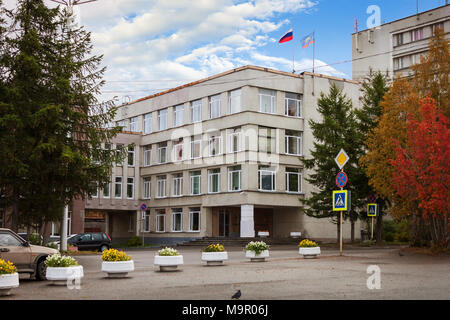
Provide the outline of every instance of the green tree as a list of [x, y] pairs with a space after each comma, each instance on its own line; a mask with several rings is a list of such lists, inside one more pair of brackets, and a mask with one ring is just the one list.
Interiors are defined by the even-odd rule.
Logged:
[[357, 155], [361, 152], [357, 134], [355, 117], [351, 101], [334, 83], [330, 88], [328, 95], [321, 93], [318, 102], [318, 111], [323, 118], [319, 121], [308, 121], [314, 137], [313, 147], [310, 159], [300, 159], [306, 169], [312, 171], [305, 179], [315, 187], [309, 198], [300, 199], [304, 207], [304, 212], [309, 216], [317, 218], [328, 218], [337, 224], [337, 238], [339, 243], [340, 235], [339, 221], [340, 215], [332, 211], [332, 191], [338, 189], [335, 178], [339, 171], [334, 159], [342, 147], [350, 158], [344, 168], [348, 178], [348, 182], [345, 188], [351, 191], [352, 205], [349, 217], [343, 216], [352, 220], [352, 226], [357, 217], [357, 208], [361, 207], [361, 195], [365, 195], [358, 188], [365, 176], [357, 164]]
[[121, 128], [109, 126], [117, 109], [110, 103], [99, 103], [97, 96], [103, 83], [102, 76], [105, 69], [99, 67], [102, 57], [93, 55], [90, 34], [81, 27], [71, 26], [71, 15], [65, 10], [47, 8], [41, 0], [20, 0], [15, 10], [6, 13], [11, 17], [10, 29], [16, 31], [4, 39], [8, 50], [2, 51], [2, 67], [7, 72], [1, 82], [5, 94], [0, 96], [0, 141], [2, 145], [0, 152], [0, 180], [5, 202], [14, 208], [15, 228], [19, 222], [41, 224], [61, 218], [63, 206], [69, 204], [74, 198], [92, 195], [98, 186], [110, 181], [110, 169], [117, 156], [114, 150], [102, 147], [102, 143], [108, 144]]

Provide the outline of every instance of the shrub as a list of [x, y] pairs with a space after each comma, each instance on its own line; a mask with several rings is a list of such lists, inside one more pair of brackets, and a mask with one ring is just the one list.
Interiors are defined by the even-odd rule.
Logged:
[[32, 233], [31, 235], [30, 233], [29, 239], [29, 243], [35, 245], [40, 245], [41, 243], [41, 236], [37, 233]]
[[220, 244], [211, 244], [209, 245], [203, 249], [203, 252], [224, 252], [225, 250], [224, 246]]
[[102, 260], [105, 261], [113, 262], [118, 261], [127, 261], [131, 260], [131, 257], [126, 254], [125, 252], [114, 249], [107, 249], [109, 250], [104, 250], [102, 254]]
[[48, 267], [65, 267], [76, 266], [78, 265], [77, 261], [73, 258], [69, 256], [62, 256], [58, 253], [55, 254], [51, 255], [49, 255], [46, 259], [44, 264]]
[[179, 254], [177, 250], [175, 249], [166, 247], [166, 248], [159, 250], [158, 253], [159, 256], [178, 256]]
[[11, 262], [0, 259], [0, 275], [9, 274], [13, 274], [17, 272], [17, 269], [15, 265]]
[[302, 240], [299, 244], [298, 247], [316, 247], [319, 245], [315, 242], [307, 239]]
[[56, 243], [52, 242], [48, 243], [44, 246], [54, 249], [58, 249], [58, 245]]
[[128, 241], [127, 245], [131, 247], [142, 246], [142, 239], [140, 237], [136, 236], [133, 237], [128, 240]]
[[383, 221], [383, 233], [382, 237], [384, 241], [391, 242], [395, 241], [404, 242], [408, 242], [411, 240], [408, 228], [409, 228], [407, 219], [402, 219], [404, 220]]
[[245, 248], [246, 251], [254, 251], [256, 255], [257, 254], [260, 254], [262, 251], [270, 249], [269, 248], [269, 247], [265, 242], [261, 241], [255, 241], [257, 242], [252, 241], [248, 243]]

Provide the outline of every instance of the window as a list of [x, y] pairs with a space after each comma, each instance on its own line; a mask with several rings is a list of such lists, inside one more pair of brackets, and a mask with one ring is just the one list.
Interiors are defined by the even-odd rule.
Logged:
[[208, 170], [208, 192], [211, 193], [216, 193], [220, 192], [220, 169], [218, 168], [219, 169], [214, 169]]
[[241, 166], [239, 165], [239, 166], [228, 167], [228, 190], [231, 191], [240, 191], [241, 189]]
[[404, 40], [403, 33], [398, 33], [400, 34], [395, 34], [394, 37], [394, 46], [398, 46], [403, 44], [404, 42]]
[[411, 57], [411, 64], [417, 64], [421, 63], [420, 58], [421, 60], [421, 56], [422, 56], [426, 53], [424, 52], [420, 53], [412, 54]]
[[116, 165], [118, 166], [122, 166], [122, 162], [118, 159], [122, 158], [122, 154], [123, 144], [117, 144], [116, 147], [116, 156], [118, 160], [117, 159]]
[[15, 246], [19, 247], [23, 245], [22, 244], [20, 240], [19, 240], [11, 234], [7, 233], [0, 233], [0, 246]]
[[174, 147], [173, 148], [173, 157], [174, 161], [179, 161], [183, 160], [183, 138], [181, 138], [173, 142]]
[[135, 216], [132, 214], [130, 214], [129, 217], [129, 221], [128, 232], [134, 232], [135, 228]]
[[150, 232], [150, 212], [148, 211], [146, 211], [143, 218], [143, 232]]
[[147, 177], [143, 179], [143, 198], [146, 199], [150, 199], [151, 197], [151, 193], [150, 195], [151, 189], [151, 178], [149, 177]]
[[266, 166], [259, 166], [258, 175], [258, 180], [259, 178], [258, 184], [258, 188], [259, 190], [270, 191], [275, 191], [275, 171], [273, 168]]
[[241, 111], [241, 89], [237, 89], [230, 92], [229, 100], [230, 110], [230, 114], [236, 113]]
[[165, 232], [165, 210], [156, 210], [156, 231], [159, 232]]
[[173, 209], [172, 210], [172, 232], [181, 232], [182, 230], [182, 209], [180, 208], [175, 208]]
[[201, 137], [191, 137], [191, 159], [201, 158]]
[[166, 177], [165, 175], [163, 176], [158, 176], [157, 179], [157, 198], [162, 198], [166, 197]]
[[285, 132], [285, 143], [286, 141], [285, 150], [286, 154], [295, 155], [301, 155], [302, 153], [301, 149], [302, 151], [301, 139], [302, 135], [301, 131], [287, 130]]
[[143, 124], [144, 130], [144, 134], [148, 134], [152, 132], [152, 114], [150, 113], [148, 113], [144, 115], [144, 126]]
[[405, 60], [404, 62], [405, 57], [400, 57], [398, 58], [394, 58], [394, 70], [398, 70], [404, 68], [405, 66], [405, 62], [404, 64]]
[[130, 119], [130, 131], [133, 132], [137, 132], [138, 130], [137, 131], [138, 127], [137, 129], [138, 125], [137, 127], [138, 121], [138, 117], [133, 117], [131, 118]]
[[209, 140], [209, 154], [210, 156], [214, 156], [222, 153], [221, 150], [221, 139], [220, 132], [216, 134], [211, 136]]
[[263, 127], [259, 127], [258, 130], [258, 148], [259, 152], [274, 153], [275, 153], [276, 141], [275, 136], [276, 138], [276, 132], [274, 128]]
[[115, 177], [115, 198], [122, 198], [122, 177]]
[[144, 158], [144, 166], [150, 166], [151, 164], [152, 152], [151, 145], [146, 145], [148, 146], [144, 146], [143, 150]]
[[128, 177], [127, 180], [127, 198], [129, 199], [133, 199], [134, 197], [134, 178], [132, 177]]
[[229, 141], [229, 145], [228, 150], [230, 153], [237, 152], [239, 152], [241, 149], [241, 129], [240, 127], [238, 128], [233, 128], [228, 130]]
[[260, 112], [269, 113], [275, 113], [275, 91], [271, 90], [261, 89], [259, 89], [259, 110]]
[[182, 196], [183, 192], [183, 176], [180, 172], [179, 174], [174, 174], [173, 177], [173, 191], [172, 195], [175, 196]]
[[167, 122], [168, 108], [160, 110], [159, 109], [158, 114], [159, 130], [163, 130], [167, 129]]
[[135, 153], [135, 149], [134, 146], [129, 146], [128, 149], [128, 160], [127, 162], [128, 166], [134, 166]]
[[437, 27], [438, 28], [442, 29], [442, 31], [446, 30], [444, 28], [444, 22], [440, 22], [435, 24], [431, 27], [432, 29], [432, 34], [434, 35], [436, 31]]
[[91, 198], [98, 198], [98, 184], [97, 182], [93, 182], [92, 185], [92, 186], [94, 189], [95, 187], [94, 192], [91, 196]]
[[103, 186], [103, 198], [110, 198], [110, 183], [105, 183]]
[[190, 172], [190, 194], [193, 195], [197, 195], [201, 193], [201, 171], [192, 171], [194, 172]]
[[162, 142], [158, 144], [158, 162], [159, 164], [166, 163], [167, 161], [167, 142]]
[[180, 105], [175, 107], [174, 108], [174, 125], [175, 127], [183, 125], [184, 121], [184, 105]]
[[189, 227], [189, 231], [196, 232], [200, 231], [200, 208], [190, 208], [190, 214], [189, 212], [190, 218]]
[[412, 30], [411, 33], [411, 41], [415, 41], [422, 40], [423, 38], [423, 28], [417, 28], [419, 29]]
[[197, 100], [192, 102], [191, 111], [191, 120], [193, 123], [201, 121], [202, 114], [202, 104], [201, 100]]
[[126, 127], [126, 120], [121, 120], [116, 122], [116, 126], [121, 127], [122, 132], [124, 130], [122, 129]]
[[288, 192], [301, 193], [302, 191], [302, 176], [300, 172], [299, 174], [299, 169], [295, 168], [286, 168], [286, 191]]
[[292, 117], [298, 117], [298, 118], [302, 117], [301, 108], [301, 97], [299, 94], [287, 93], [285, 95], [285, 115]]
[[220, 95], [214, 95], [216, 96], [211, 96], [209, 100], [210, 112], [210, 119], [216, 118], [220, 116], [221, 113], [220, 108]]

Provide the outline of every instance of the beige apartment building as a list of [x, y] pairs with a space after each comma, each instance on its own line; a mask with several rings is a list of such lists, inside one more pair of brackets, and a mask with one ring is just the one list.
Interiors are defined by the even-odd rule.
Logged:
[[352, 79], [359, 80], [369, 73], [369, 67], [376, 71], [388, 72], [389, 77], [392, 79], [396, 76], [409, 76], [411, 73], [411, 66], [420, 62], [420, 56], [427, 53], [429, 40], [432, 36], [436, 28], [442, 28], [446, 34], [446, 38], [450, 39], [450, 5], [446, 5], [387, 23], [382, 24], [377, 27], [356, 32], [352, 34]]
[[[318, 239], [336, 239], [336, 226], [329, 220], [311, 218], [300, 212], [300, 199], [308, 195], [312, 187], [304, 180], [308, 173], [303, 169], [299, 157], [309, 157], [309, 151], [313, 146], [313, 138], [308, 119], [318, 120], [317, 100], [321, 91], [328, 93], [331, 84], [336, 83], [353, 101], [354, 105], [358, 105], [359, 89], [357, 82], [317, 74], [305, 73], [300, 75], [254, 66], [245, 66], [156, 94], [120, 106], [115, 120], [125, 128], [110, 147], [128, 147], [128, 159], [114, 167], [110, 185], [100, 187], [97, 196], [86, 200], [83, 215], [85, 231], [107, 231], [117, 243], [134, 236], [144, 236], [146, 243], [174, 243], [207, 236], [222, 237], [255, 237], [259, 231], [268, 231], [272, 237], [289, 237], [290, 232], [299, 231], [306, 236]], [[344, 237], [350, 237], [350, 224], [344, 222]], [[148, 206], [143, 215], [140, 209], [141, 204]], [[359, 223], [356, 228], [359, 238]]]

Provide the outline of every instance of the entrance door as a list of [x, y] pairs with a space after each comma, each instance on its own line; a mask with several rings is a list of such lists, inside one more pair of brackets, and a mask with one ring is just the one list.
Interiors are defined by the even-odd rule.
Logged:
[[230, 233], [231, 221], [231, 215], [230, 211], [222, 209], [220, 210], [219, 211], [219, 218], [218, 225], [219, 237], [229, 237]]

